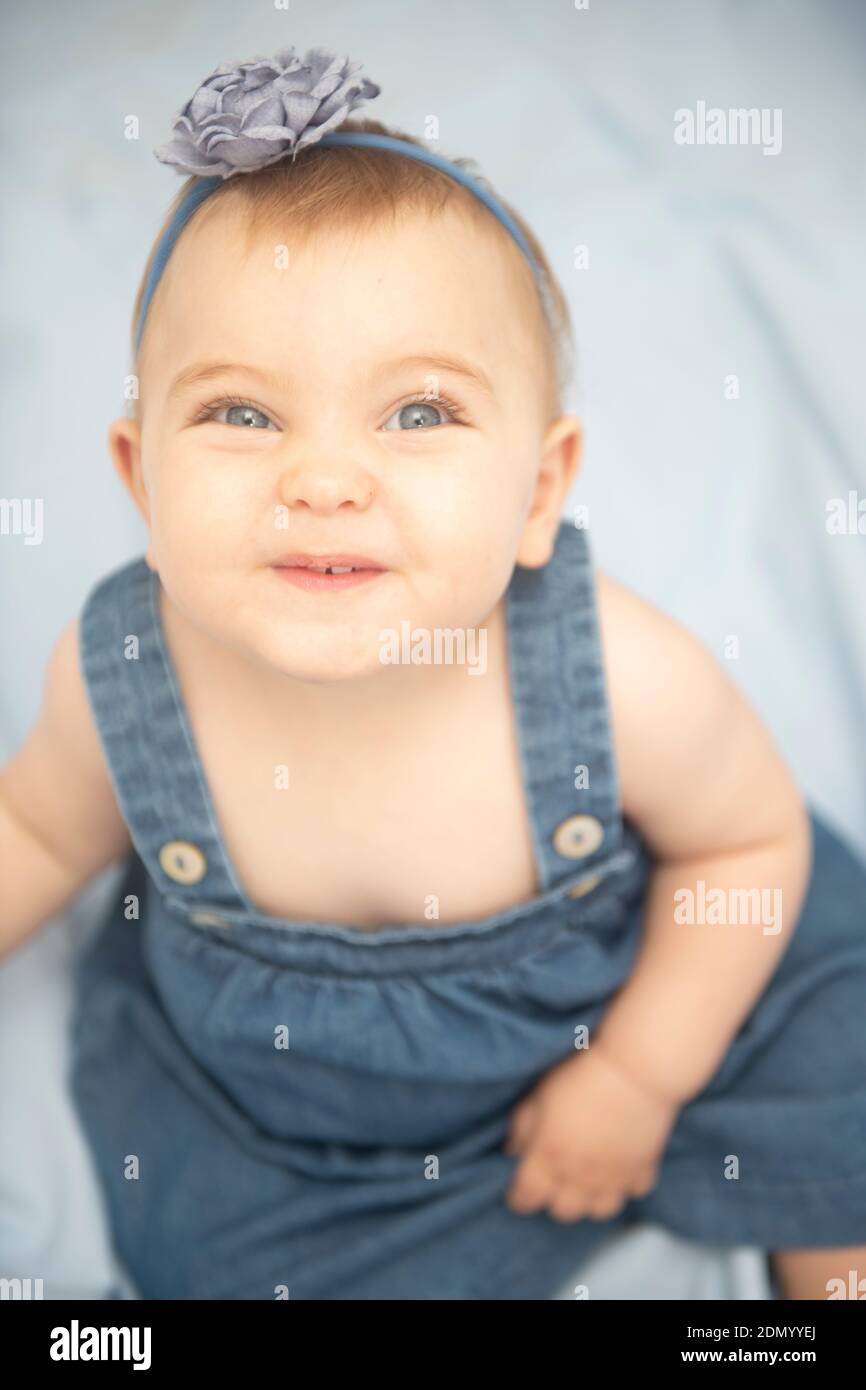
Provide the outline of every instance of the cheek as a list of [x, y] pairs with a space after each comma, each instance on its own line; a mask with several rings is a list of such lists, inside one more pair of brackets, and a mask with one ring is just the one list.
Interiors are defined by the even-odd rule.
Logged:
[[484, 441], [484, 447], [474, 446], [455, 458], [425, 459], [413, 468], [414, 460], [408, 460], [403, 477], [396, 473], [389, 482], [388, 491], [392, 498], [400, 497], [401, 523], [414, 528], [420, 524], [422, 534], [429, 538], [429, 551], [450, 554], [456, 559], [461, 553], [469, 557], [501, 549], [502, 537], [512, 532], [520, 515], [531, 465], [527, 459], [509, 449], [506, 440], [497, 438]]
[[470, 627], [483, 622], [500, 598], [512, 572], [516, 547], [516, 528], [512, 509], [498, 504], [476, 509], [461, 502], [460, 509], [449, 513], [438, 509], [425, 531], [423, 569], [419, 581], [423, 586], [427, 621], [440, 626]]
[[441, 625], [468, 626], [482, 622], [498, 601], [512, 573], [517, 546], [524, 523], [523, 503], [528, 463], [508, 450], [504, 440], [458, 460], [424, 460], [424, 467], [406, 468], [406, 476], [389, 488], [393, 515], [396, 527], [408, 540], [408, 551], [416, 562], [413, 583], [427, 620]]
[[210, 486], [204, 470], [188, 466], [188, 459], [163, 459], [152, 489], [151, 522], [151, 544], [155, 565], [163, 585], [176, 607], [192, 620], [212, 624], [233, 605], [236, 596], [233, 588], [244, 551], [244, 538], [250, 530], [241, 502], [227, 503], [224, 485]]
[[421, 546], [431, 566], [441, 571], [444, 562], [455, 576], [471, 576], [497, 565], [519, 528], [523, 488], [514, 471], [504, 467], [468, 470], [461, 479], [444, 478], [430, 491], [417, 515], [420, 522]]
[[154, 548], [166, 563], [179, 564], [202, 571], [215, 571], [228, 560], [239, 563], [245, 555], [269, 553], [273, 547], [275, 522], [273, 506], [269, 505], [270, 491], [259, 482], [264, 471], [255, 467], [255, 460], [207, 457], [180, 452], [164, 457], [153, 481], [151, 500], [151, 522]]

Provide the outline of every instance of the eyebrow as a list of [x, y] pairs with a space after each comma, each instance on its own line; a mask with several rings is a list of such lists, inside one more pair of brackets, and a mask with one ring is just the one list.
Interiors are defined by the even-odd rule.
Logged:
[[[462, 356], [434, 353], [402, 357], [378, 365], [372, 375], [377, 378], [410, 366], [439, 370], [463, 377], [491, 398], [495, 395], [491, 380], [479, 365]], [[182, 394], [196, 386], [231, 373], [238, 373], [257, 378], [275, 390], [286, 389], [291, 385], [289, 379], [269, 371], [238, 363], [203, 362], [186, 367], [173, 380], [167, 392], [169, 398]]]

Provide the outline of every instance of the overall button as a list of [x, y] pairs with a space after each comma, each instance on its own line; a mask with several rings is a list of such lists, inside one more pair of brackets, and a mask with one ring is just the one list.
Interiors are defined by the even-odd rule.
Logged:
[[561, 856], [570, 859], [580, 859], [593, 853], [600, 845], [604, 837], [604, 831], [601, 822], [595, 817], [583, 814], [569, 817], [558, 826], [553, 836], [553, 846]]
[[159, 851], [159, 863], [166, 875], [176, 882], [184, 884], [193, 884], [202, 879], [206, 871], [207, 861], [202, 851], [192, 843], [180, 840], [166, 842]]
[[602, 880], [602, 875], [597, 875], [589, 878], [583, 881], [568, 891], [568, 896], [572, 898], [579, 898], [591, 892]]

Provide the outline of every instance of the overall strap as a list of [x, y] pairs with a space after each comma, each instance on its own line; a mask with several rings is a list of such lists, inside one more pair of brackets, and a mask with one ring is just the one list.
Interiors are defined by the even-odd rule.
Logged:
[[115, 793], [135, 848], [158, 888], [179, 898], [241, 910], [251, 908], [228, 860], [164, 634], [159, 611], [159, 577], [141, 557], [110, 573], [93, 587], [86, 598], [79, 623], [79, 648], [82, 670]]
[[622, 847], [623, 833], [590, 544], [586, 531], [565, 520], [560, 523], [552, 559], [541, 570], [516, 566], [507, 594], [507, 607], [511, 679], [526, 791], [543, 891], [580, 869], [591, 867]]

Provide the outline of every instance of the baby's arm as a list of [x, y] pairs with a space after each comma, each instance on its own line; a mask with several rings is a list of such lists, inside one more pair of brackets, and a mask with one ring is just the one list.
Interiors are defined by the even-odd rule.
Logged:
[[[657, 861], [650, 876], [642, 938], [633, 973], [603, 1014], [595, 1044], [655, 1093], [682, 1103], [698, 1093], [715, 1074], [735, 1034], [774, 971], [790, 939], [804, 899], [811, 866], [811, 833], [804, 800], [757, 714], [697, 638], [624, 587], [599, 574], [600, 619], [624, 816], [638, 828]], [[675, 892], [687, 888], [696, 894], [699, 879], [710, 889], [737, 890], [768, 889], [761, 899], [773, 904], [775, 888], [781, 891], [781, 923], [686, 924], [675, 921]]]
[[54, 648], [46, 672], [42, 705], [36, 724], [17, 754], [0, 771], [0, 959], [23, 941], [27, 935], [59, 913], [97, 872], [130, 849], [130, 838], [116, 801], [79, 666], [77, 621], [65, 628]]

